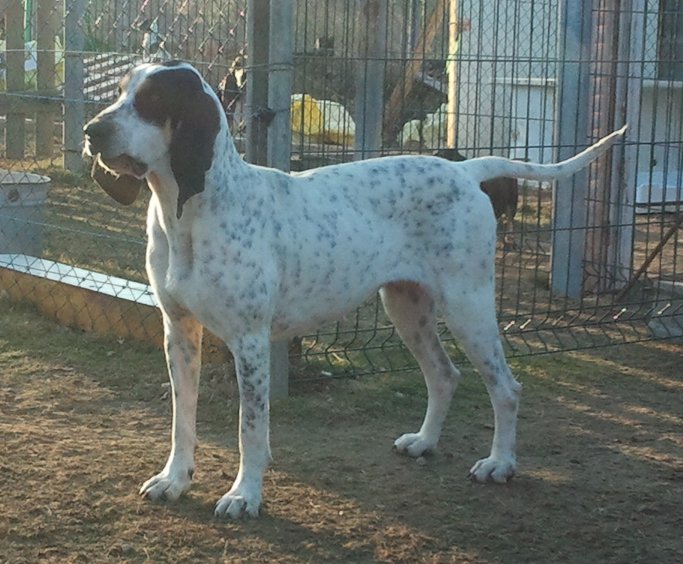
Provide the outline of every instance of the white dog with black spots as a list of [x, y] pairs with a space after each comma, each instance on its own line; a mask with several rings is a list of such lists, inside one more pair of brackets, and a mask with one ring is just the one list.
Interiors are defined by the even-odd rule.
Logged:
[[444, 350], [437, 334], [437, 315], [441, 316], [487, 385], [496, 425], [490, 455], [475, 463], [469, 474], [478, 482], [507, 482], [515, 473], [516, 420], [521, 386], [513, 377], [505, 359], [497, 325], [494, 294], [496, 222], [489, 198], [480, 189], [480, 182], [500, 176], [547, 180], [573, 174], [601, 155], [624, 134], [625, 127], [563, 163], [541, 166], [492, 156], [455, 163], [431, 156], [396, 156], [330, 166], [293, 175], [245, 163], [236, 152], [218, 97], [191, 65], [175, 62], [139, 65], [121, 81], [118, 99], [85, 126], [85, 153], [94, 157], [93, 178], [120, 203], [132, 203], [145, 183], [152, 192], [147, 221], [147, 273], [163, 314], [166, 356], [173, 392], [172, 444], [169, 458], [161, 472], [144, 483], [140, 493], [148, 498], [175, 500], [190, 488], [194, 471], [195, 429], [202, 332], [204, 326], [225, 341], [234, 356], [240, 395], [239, 439], [240, 467], [233, 485], [215, 506], [217, 517], [257, 516], [262, 502], [262, 478], [270, 459], [269, 434], [270, 341], [299, 335], [348, 312], [379, 291], [387, 313], [424, 375], [428, 392], [428, 406], [422, 427], [395, 440], [396, 449], [416, 458], [435, 449], [460, 374]]

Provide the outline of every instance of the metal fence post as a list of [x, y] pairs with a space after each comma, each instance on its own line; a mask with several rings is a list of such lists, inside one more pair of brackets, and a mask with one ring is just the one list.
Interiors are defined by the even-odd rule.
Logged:
[[[561, 0], [559, 4], [558, 45], [558, 77], [554, 134], [558, 160], [569, 158], [585, 147], [588, 140], [590, 93], [590, 73], [592, 0]], [[554, 293], [573, 298], [581, 298], [583, 286], [585, 240], [587, 181], [588, 173], [584, 170], [569, 178], [557, 181], [553, 199], [553, 212], [551, 270], [551, 288]]]
[[268, 67], [269, 45], [269, 0], [249, 0], [247, 6], [247, 78], [246, 107], [247, 117], [246, 124], [245, 157], [248, 162], [265, 166], [267, 162], [267, 128], [264, 111], [267, 107], [268, 99]]
[[268, 165], [289, 173], [290, 167], [291, 141], [291, 126], [290, 117], [293, 74], [293, 38], [294, 8], [292, 0], [279, 0], [272, 3], [270, 9], [270, 35], [269, 58], [268, 95], [268, 107], [274, 111], [274, 115], [268, 130], [267, 141], [267, 157]]
[[[286, 172], [290, 171], [291, 141], [291, 123], [290, 119], [293, 76], [293, 48], [294, 8], [292, 0], [277, 0], [270, 4], [268, 106], [275, 112], [267, 133], [267, 164]], [[288, 341], [272, 342], [271, 349], [271, 397], [276, 398], [288, 396], [289, 363], [288, 358]]]
[[356, 126], [353, 157], [357, 160], [380, 156], [382, 144], [382, 131], [384, 71], [386, 52], [387, 0], [359, 0], [359, 16], [364, 26], [358, 41], [358, 60], [356, 74], [355, 116]]
[[[286, 18], [287, 6], [291, 2], [273, 2], [271, 7], [271, 0], [249, 0], [247, 8], [247, 90], [246, 103], [247, 109], [246, 144], [246, 160], [254, 164], [265, 165], [283, 165], [283, 155], [273, 153], [269, 156], [269, 145], [273, 149], [278, 140], [274, 138], [270, 145], [268, 125], [270, 119], [277, 120], [277, 113], [274, 117], [269, 114], [269, 90], [270, 42], [274, 42], [272, 54], [278, 57], [286, 57], [284, 50], [276, 44], [287, 41], [287, 37], [283, 38], [276, 34], [286, 32], [283, 28], [287, 23], [282, 21], [274, 22], [274, 18]], [[271, 347], [271, 398], [285, 397], [288, 392], [288, 348], [286, 342], [272, 342]], [[282, 72], [273, 88], [280, 97], [286, 88], [286, 73]], [[273, 135], [281, 134], [282, 124], [280, 119]], [[290, 45], [292, 29], [288, 30]], [[291, 142], [285, 147], [289, 150]]]
[[64, 148], [64, 165], [67, 170], [74, 172], [82, 172], [84, 164], [81, 154], [81, 145], [83, 134], [82, 129], [85, 123], [84, 86], [84, 73], [83, 52], [85, 45], [85, 36], [83, 28], [83, 17], [85, 13], [86, 0], [65, 0], [65, 73], [64, 96], [64, 130], [63, 134]]
[[[637, 139], [638, 126], [641, 122], [641, 108], [643, 73], [643, 66], [640, 62], [644, 48], [645, 28], [646, 0], [632, 0], [631, 5], [629, 33], [626, 40], [621, 41], [621, 48], [625, 54], [619, 56], [626, 66], [626, 93], [624, 121], [629, 124], [630, 129], [627, 135], [627, 140]], [[623, 268], [628, 267], [627, 277], [630, 278], [633, 268], [633, 243], [635, 236], [635, 229], [634, 218], [635, 212], [636, 184], [638, 169], [638, 155], [639, 147], [637, 143], [629, 143], [624, 146], [623, 157], [622, 202], [616, 222], [628, 232], [620, 237], [619, 252], [622, 258], [620, 264]]]

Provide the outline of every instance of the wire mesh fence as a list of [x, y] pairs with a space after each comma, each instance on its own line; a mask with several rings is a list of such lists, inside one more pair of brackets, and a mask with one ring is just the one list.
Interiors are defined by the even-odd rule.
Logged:
[[[370, 156], [440, 152], [448, 158], [468, 158], [491, 154], [545, 163], [576, 151], [625, 122], [631, 123], [626, 144], [585, 174], [556, 185], [516, 182], [505, 203], [490, 193], [501, 223], [497, 259], [497, 302], [501, 331], [511, 356], [683, 335], [683, 319], [680, 276], [683, 168], [683, 2], [676, 0], [640, 0], [479, 2], [474, 0], [299, 0], [294, 2], [293, 59], [291, 170], [301, 170]], [[144, 197], [130, 209], [121, 209], [91, 184], [81, 154], [83, 123], [115, 97], [118, 79], [137, 62], [178, 58], [193, 62], [219, 94], [239, 150], [244, 150], [247, 124], [256, 112], [245, 103], [255, 62], [248, 58], [246, 0], [116, 0], [8, 1], [4, 3], [0, 108], [0, 289], [12, 299], [31, 300], [47, 313], [79, 327], [161, 342], [161, 328], [144, 272]], [[415, 368], [376, 298], [372, 300], [334, 325], [302, 337], [290, 353], [300, 380]]]

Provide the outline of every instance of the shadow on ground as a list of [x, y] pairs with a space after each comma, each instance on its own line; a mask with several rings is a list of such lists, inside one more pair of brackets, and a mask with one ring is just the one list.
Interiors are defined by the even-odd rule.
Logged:
[[215, 367], [205, 371], [200, 402], [198, 467], [192, 492], [176, 504], [153, 504], [136, 497], [137, 486], [162, 467], [168, 450], [170, 410], [162, 356], [158, 351], [124, 342], [106, 341], [52, 325], [24, 308], [8, 307], [0, 322], [0, 561], [195, 561], [370, 562], [596, 562], [676, 561], [682, 552], [683, 442], [681, 347], [677, 342], [648, 343], [518, 360], [513, 368], [525, 387], [519, 425], [519, 475], [507, 486], [480, 486], [465, 479], [470, 465], [487, 452], [492, 433], [492, 416], [485, 390], [471, 370], [458, 392], [437, 455], [417, 461], [395, 454], [390, 447], [396, 435], [419, 428], [426, 398], [418, 375], [378, 376], [295, 390], [292, 398], [274, 403], [272, 414], [273, 465], [266, 476], [264, 513], [258, 520], [221, 523], [212, 517], [213, 503], [226, 491], [238, 467], [235, 388]]

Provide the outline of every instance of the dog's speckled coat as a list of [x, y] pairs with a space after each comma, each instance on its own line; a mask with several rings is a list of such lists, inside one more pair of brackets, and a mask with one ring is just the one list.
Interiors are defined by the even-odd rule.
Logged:
[[122, 80], [119, 99], [86, 125], [86, 153], [95, 156], [94, 178], [121, 203], [131, 203], [145, 181], [152, 192], [148, 215], [147, 273], [163, 312], [167, 360], [173, 391], [173, 424], [171, 453], [163, 470], [144, 484], [140, 492], [151, 499], [176, 499], [189, 488], [194, 470], [195, 428], [202, 325], [224, 339], [234, 355], [240, 393], [240, 468], [232, 488], [216, 503], [217, 516], [257, 515], [262, 501], [262, 477], [269, 460], [269, 349], [271, 339], [297, 335], [353, 309], [379, 289], [387, 313], [423, 371], [428, 391], [428, 407], [422, 427], [395, 440], [396, 449], [416, 457], [436, 447], [447, 410], [460, 376], [440, 344], [436, 330], [436, 311], [440, 313], [486, 383], [494, 410], [495, 426], [491, 454], [475, 464], [470, 473], [476, 481], [506, 482], [515, 472], [516, 419], [520, 390], [507, 365], [499, 337], [494, 300], [495, 219], [489, 198], [478, 188], [482, 180], [503, 176], [551, 180], [575, 172], [606, 151], [624, 132], [616, 132], [574, 158], [557, 165], [532, 165], [489, 156], [456, 164], [434, 157], [400, 156], [336, 165], [292, 175], [244, 163], [236, 152], [219, 101], [195, 69], [185, 63], [141, 64]]

